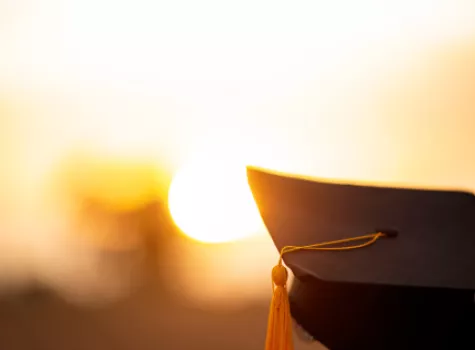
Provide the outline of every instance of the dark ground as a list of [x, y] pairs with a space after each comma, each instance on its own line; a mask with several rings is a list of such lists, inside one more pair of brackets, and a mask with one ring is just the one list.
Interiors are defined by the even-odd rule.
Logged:
[[[265, 301], [251, 303], [245, 308], [229, 310], [198, 308], [193, 304], [188, 303], [174, 291], [170, 290], [166, 287], [168, 279], [163, 273], [163, 269], [174, 269], [173, 264], [181, 264], [174, 258], [165, 258], [170, 242], [177, 239], [176, 229], [163, 207], [149, 206], [137, 216], [142, 226], [148, 259], [144, 264], [151, 269], [141, 269], [146, 272], [143, 284], [127, 297], [107, 306], [89, 306], [70, 303], [50, 291], [42, 289], [32, 289], [14, 294], [5, 295], [0, 298], [0, 350], [113, 350], [155, 350], [159, 349], [168, 350], [221, 349], [234, 350], [260, 350], [264, 349], [268, 312], [270, 299]], [[320, 350], [320, 346], [303, 344], [296, 339], [296, 350], [309, 349]], [[156, 220], [158, 210], [160, 220]]]
[[45, 350], [116, 349], [134, 349], [138, 350], [163, 349], [263, 349], [268, 306], [261, 305], [238, 311], [214, 313], [190, 307], [168, 295], [154, 284], [150, 284], [126, 299], [106, 307], [81, 307], [70, 304], [51, 294], [44, 292], [35, 292], [7, 297], [0, 301], [0, 349], [16, 350], [31, 349]]

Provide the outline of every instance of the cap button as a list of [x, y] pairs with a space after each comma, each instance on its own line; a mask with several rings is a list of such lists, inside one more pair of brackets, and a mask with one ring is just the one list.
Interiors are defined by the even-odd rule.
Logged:
[[272, 271], [272, 279], [275, 285], [279, 286], [283, 286], [287, 283], [288, 274], [287, 270], [283, 265], [279, 264], [274, 267]]

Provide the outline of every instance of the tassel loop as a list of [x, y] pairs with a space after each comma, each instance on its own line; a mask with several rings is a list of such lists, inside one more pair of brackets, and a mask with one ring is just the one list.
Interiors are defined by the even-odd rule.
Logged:
[[[345, 251], [363, 248], [372, 245], [379, 239], [383, 237], [393, 237], [397, 236], [397, 231], [387, 231], [370, 234], [361, 236], [303, 246], [286, 246], [282, 248], [278, 264], [272, 270], [272, 283], [273, 295], [269, 315], [265, 350], [293, 350], [292, 329], [292, 320], [290, 312], [290, 306], [287, 289], [286, 288], [288, 276], [288, 272], [282, 261], [282, 256], [287, 253], [306, 250], [313, 251]], [[350, 245], [343, 245], [351, 242], [363, 242]]]

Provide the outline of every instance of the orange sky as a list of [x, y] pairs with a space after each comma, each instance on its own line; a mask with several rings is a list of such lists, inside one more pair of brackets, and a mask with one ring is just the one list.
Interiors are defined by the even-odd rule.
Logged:
[[[475, 149], [473, 134], [475, 127], [475, 4], [471, 1], [402, 1], [384, 6], [378, 1], [303, 2], [243, 1], [228, 6], [223, 1], [134, 1], [126, 2], [87, 0], [44, 0], [40, 5], [28, 0], [0, 2], [0, 99], [5, 107], [1, 120], [2, 158], [7, 168], [0, 193], [21, 206], [36, 201], [52, 167], [74, 148], [85, 147], [106, 155], [152, 159], [174, 171], [202, 150], [214, 149], [212, 161], [219, 162], [232, 153], [242, 162], [308, 175], [442, 187], [475, 188]], [[226, 254], [222, 264], [232, 269], [242, 251], [237, 248], [236, 255]]]
[[[116, 3], [111, 1], [45, 1], [40, 7], [24, 0], [4, 6], [13, 14], [0, 31], [2, 50], [0, 74], [4, 98], [16, 101], [18, 133], [35, 137], [49, 155], [81, 142], [119, 153], [150, 154], [180, 165], [197, 145], [227, 142], [232, 147], [246, 150], [249, 137], [261, 158], [248, 160], [287, 170], [326, 176], [363, 177], [386, 180], [425, 181], [444, 184], [465, 185], [466, 164], [454, 164], [451, 155], [467, 149], [465, 143], [471, 140], [471, 63], [474, 55], [475, 5], [469, 1], [401, 1], [390, 6], [371, 1], [319, 3], [311, 1], [290, 6], [279, 2], [242, 2], [233, 6], [214, 1], [165, 3], [146, 1]], [[452, 165], [439, 170], [439, 155]], [[442, 154], [434, 150], [434, 144], [444, 145]], [[423, 158], [424, 168], [416, 167]], [[50, 137], [59, 128], [62, 132]]]

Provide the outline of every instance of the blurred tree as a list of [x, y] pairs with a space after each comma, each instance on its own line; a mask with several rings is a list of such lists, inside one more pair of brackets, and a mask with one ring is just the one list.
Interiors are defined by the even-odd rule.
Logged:
[[135, 281], [139, 279], [143, 282], [145, 278], [159, 279], [164, 260], [167, 243], [175, 232], [175, 227], [169, 213], [167, 204], [167, 192], [171, 177], [166, 170], [159, 167], [153, 161], [137, 159], [103, 157], [82, 154], [68, 157], [59, 167], [55, 177], [57, 194], [66, 199], [65, 203], [71, 207], [77, 235], [85, 239], [102, 252], [106, 263], [115, 264], [122, 272]]

